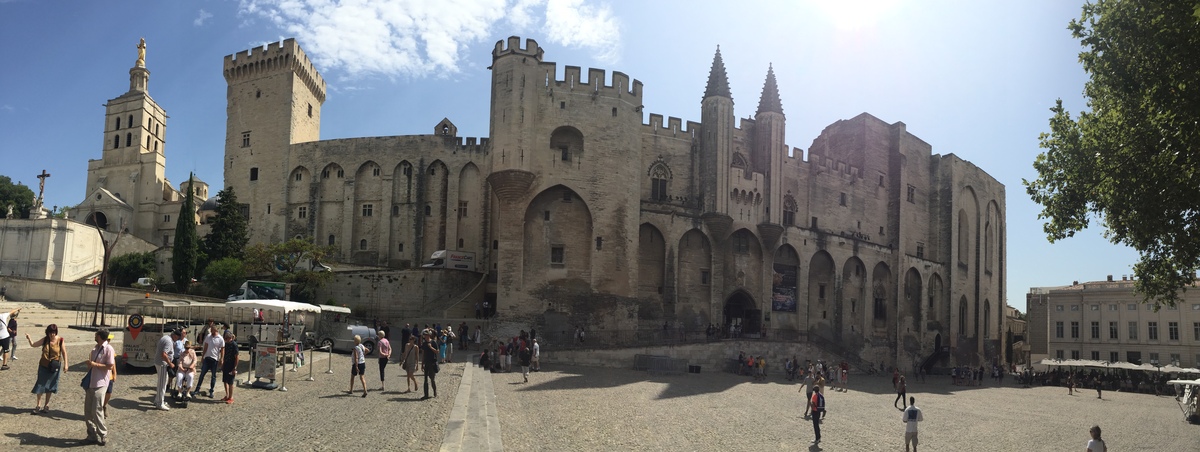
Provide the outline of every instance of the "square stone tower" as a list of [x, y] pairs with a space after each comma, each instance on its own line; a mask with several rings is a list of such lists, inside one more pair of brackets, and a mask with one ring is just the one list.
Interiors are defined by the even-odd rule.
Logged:
[[286, 189], [296, 183], [307, 184], [311, 181], [285, 181], [293, 164], [289, 149], [292, 144], [319, 140], [320, 111], [326, 95], [326, 84], [294, 39], [287, 40], [226, 56], [224, 60], [224, 76], [227, 82], [227, 131], [225, 148], [224, 177], [226, 186], [233, 187], [238, 198], [246, 203], [251, 243], [269, 243], [286, 239]]

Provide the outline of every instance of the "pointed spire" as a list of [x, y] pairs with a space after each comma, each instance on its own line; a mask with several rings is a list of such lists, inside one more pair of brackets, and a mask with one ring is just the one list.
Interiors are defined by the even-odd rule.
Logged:
[[783, 113], [783, 111], [775, 76], [772, 65], [770, 64], [757, 111], [758, 113], [771, 112]]
[[705, 92], [705, 97], [719, 96], [732, 98], [729, 86], [728, 79], [722, 57], [718, 46], [715, 54]]

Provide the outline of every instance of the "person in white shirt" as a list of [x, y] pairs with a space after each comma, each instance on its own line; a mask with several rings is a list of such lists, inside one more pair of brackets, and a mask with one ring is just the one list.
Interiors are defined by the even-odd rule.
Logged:
[[5, 370], [9, 369], [8, 361], [10, 354], [12, 342], [15, 342], [8, 329], [9, 320], [18, 315], [21, 308], [17, 308], [7, 312], [0, 312], [0, 354], [2, 354], [2, 359], [0, 359], [0, 370]]
[[532, 371], [540, 371], [540, 345], [536, 337], [533, 341], [532, 352], [533, 352], [532, 359]]
[[1104, 441], [1101, 437], [1101, 428], [1097, 425], [1093, 425], [1089, 431], [1092, 438], [1087, 444], [1087, 452], [1106, 452], [1106, 445]]
[[195, 397], [197, 393], [202, 392], [201, 388], [205, 375], [211, 372], [210, 381], [210, 388], [208, 392], [208, 397], [212, 399], [215, 385], [215, 381], [220, 370], [219, 364], [225, 346], [225, 342], [221, 335], [218, 334], [218, 326], [214, 323], [209, 324], [209, 335], [203, 339], [203, 356], [200, 375], [195, 381], [194, 387], [192, 389], [192, 396]]
[[918, 423], [923, 421], [923, 414], [921, 410], [915, 406], [915, 397], [909, 397], [909, 406], [903, 411], [902, 420], [906, 425], [905, 432], [905, 442], [906, 452], [908, 451], [911, 443], [912, 452], [916, 452], [918, 443]]

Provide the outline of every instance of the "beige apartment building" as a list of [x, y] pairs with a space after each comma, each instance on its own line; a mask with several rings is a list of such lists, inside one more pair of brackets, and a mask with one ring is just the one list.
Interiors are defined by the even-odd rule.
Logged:
[[1027, 296], [1029, 304], [1029, 321], [1034, 361], [1042, 358], [1085, 359], [1166, 365], [1176, 363], [1184, 367], [1200, 367], [1200, 295], [1193, 291], [1186, 292], [1178, 305], [1156, 309], [1153, 305], [1142, 303], [1142, 296], [1134, 291], [1134, 280], [1124, 277], [1115, 281], [1110, 275], [1106, 281], [1087, 282], [1058, 287], [1032, 288]]

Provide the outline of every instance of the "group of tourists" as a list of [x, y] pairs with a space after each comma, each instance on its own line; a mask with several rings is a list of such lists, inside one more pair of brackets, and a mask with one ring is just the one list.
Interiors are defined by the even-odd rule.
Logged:
[[521, 330], [518, 335], [506, 341], [495, 340], [483, 350], [479, 357], [479, 366], [493, 373], [510, 372], [515, 358], [522, 373], [523, 381], [528, 383], [528, 375], [530, 371], [540, 371], [540, 345], [536, 336], [536, 329], [532, 329], [528, 332]]
[[[220, 372], [224, 390], [223, 403], [232, 404], [239, 357], [239, 352], [235, 334], [226, 326], [222, 333], [217, 323], [211, 321], [199, 332], [198, 345], [192, 342], [186, 328], [175, 329], [168, 335], [163, 335], [156, 344], [154, 363], [158, 378], [153, 402], [155, 409], [170, 410], [166, 397], [168, 390], [175, 402], [184, 406], [199, 394], [203, 394], [202, 388], [205, 375], [209, 377], [208, 398], [214, 398], [216, 375]], [[198, 365], [200, 369], [199, 379], [195, 377]]]
[[981, 365], [977, 368], [966, 366], [958, 366], [951, 369], [952, 380], [955, 385], [966, 386], [981, 386], [985, 370], [985, 366]]

